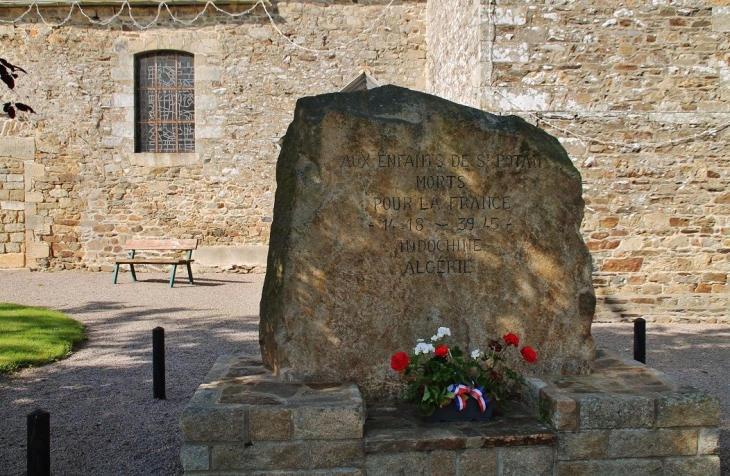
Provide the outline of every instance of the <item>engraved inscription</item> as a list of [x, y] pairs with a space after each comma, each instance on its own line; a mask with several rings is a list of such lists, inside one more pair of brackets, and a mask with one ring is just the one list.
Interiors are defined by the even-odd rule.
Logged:
[[431, 152], [405, 154], [389, 152], [347, 154], [340, 159], [340, 167], [354, 170], [366, 168], [377, 169], [406, 169], [401, 174], [413, 168], [412, 189], [399, 191], [390, 196], [375, 195], [367, 198], [367, 210], [371, 220], [368, 226], [374, 233], [384, 233], [386, 249], [393, 250], [404, 258], [400, 271], [402, 275], [465, 275], [478, 273], [478, 256], [486, 251], [485, 241], [491, 233], [510, 233], [513, 227], [513, 211], [519, 208], [519, 203], [508, 190], [492, 195], [471, 194], [470, 180], [476, 170], [490, 168], [501, 174], [539, 173], [543, 166], [541, 158], [522, 154], [450, 154]]

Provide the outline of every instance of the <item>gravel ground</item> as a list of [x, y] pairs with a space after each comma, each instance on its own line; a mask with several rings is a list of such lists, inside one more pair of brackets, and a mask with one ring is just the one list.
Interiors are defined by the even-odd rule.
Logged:
[[[180, 282], [172, 289], [167, 288], [167, 274], [140, 273], [141, 282], [131, 284], [129, 273], [121, 274], [118, 285], [111, 285], [111, 273], [0, 271], [0, 301], [48, 307], [67, 313], [87, 326], [88, 341], [68, 359], [40, 368], [23, 370], [9, 378], [0, 378], [0, 475], [25, 475], [26, 415], [39, 407], [51, 413], [51, 467], [54, 475], [182, 475], [179, 459], [180, 439], [178, 417], [218, 355], [230, 353], [258, 353], [258, 307], [264, 275], [210, 274], [197, 276], [195, 287]], [[721, 396], [721, 435], [723, 476], [730, 476], [730, 360], [730, 325], [663, 325], [648, 323], [647, 363], [682, 381]], [[159, 325], [165, 328], [167, 400], [156, 400], [152, 398], [151, 330]], [[632, 354], [632, 324], [596, 324], [592, 330], [598, 344], [628, 356]]]

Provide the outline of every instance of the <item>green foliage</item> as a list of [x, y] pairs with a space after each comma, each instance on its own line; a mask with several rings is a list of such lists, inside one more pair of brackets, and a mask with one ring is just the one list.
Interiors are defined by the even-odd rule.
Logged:
[[41, 365], [67, 357], [71, 353], [73, 346], [84, 340], [84, 328], [82, 324], [59, 312], [43, 308], [21, 306], [16, 304], [0, 303], [0, 374], [7, 374], [24, 367]]
[[550, 408], [546, 401], [542, 400], [538, 404], [538, 408], [537, 408], [539, 416], [539, 421], [547, 425], [554, 430], [554, 426], [552, 422]]
[[[417, 405], [419, 413], [430, 416], [437, 408], [449, 404], [456, 395], [447, 389], [452, 384], [476, 385], [480, 387], [489, 401], [505, 409], [509, 408], [507, 401], [515, 397], [520, 386], [524, 381], [520, 375], [508, 366], [506, 360], [509, 347], [506, 343], [494, 340], [490, 344], [487, 351], [474, 356], [465, 354], [457, 345], [449, 348], [446, 356], [438, 356], [433, 353], [415, 352], [404, 371], [404, 376], [408, 383], [407, 389], [404, 395], [404, 400]], [[444, 335], [439, 335], [432, 338], [433, 344], [439, 344]]]

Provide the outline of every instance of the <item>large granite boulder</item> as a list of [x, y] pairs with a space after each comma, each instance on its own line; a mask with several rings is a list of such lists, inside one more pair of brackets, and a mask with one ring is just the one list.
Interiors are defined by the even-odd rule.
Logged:
[[389, 367], [390, 355], [399, 350], [412, 351], [417, 338], [429, 339], [440, 325], [451, 328], [453, 341], [468, 349], [485, 348], [488, 340], [512, 331], [538, 352], [539, 361], [525, 370], [531, 373], [583, 373], [590, 369], [595, 350], [590, 328], [596, 302], [591, 279], [591, 258], [579, 231], [584, 207], [580, 174], [555, 138], [515, 116], [497, 116], [404, 88], [387, 86], [364, 92], [330, 94], [299, 99], [277, 164], [277, 188], [267, 270], [261, 305], [260, 342], [265, 365], [286, 380], [313, 382], [358, 382], [369, 402], [387, 400], [400, 393], [400, 378]]

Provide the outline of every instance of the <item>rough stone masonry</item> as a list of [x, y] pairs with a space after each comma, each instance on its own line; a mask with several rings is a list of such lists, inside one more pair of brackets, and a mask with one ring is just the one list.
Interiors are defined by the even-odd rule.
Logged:
[[387, 362], [394, 351], [411, 349], [418, 338], [428, 339], [440, 325], [451, 328], [454, 341], [469, 349], [485, 348], [490, 339], [512, 331], [537, 350], [540, 360], [531, 370], [538, 373], [582, 373], [590, 368], [595, 348], [589, 330], [595, 306], [590, 256], [579, 229], [583, 213], [580, 175], [556, 139], [515, 116], [500, 117], [425, 94], [392, 85], [365, 92], [323, 95], [299, 99], [277, 166], [277, 189], [267, 270], [261, 305], [260, 339], [264, 363], [286, 380], [358, 382], [369, 402], [396, 395], [399, 387]]
[[[103, 28], [90, 21], [106, 21], [119, 12], [119, 2], [83, 2], [87, 18], [71, 5], [48, 1], [26, 12], [30, 1], [0, 2], [0, 40], [5, 58], [30, 72], [19, 78], [16, 98], [34, 106], [40, 113], [23, 120], [4, 120], [0, 126], [0, 162], [17, 162], [0, 168], [0, 182], [10, 182], [0, 192], [0, 216], [11, 227], [0, 232], [0, 267], [112, 270], [112, 259], [123, 256], [126, 239], [156, 237], [199, 238], [201, 245], [194, 256], [197, 266], [262, 270], [269, 241], [278, 140], [290, 122], [295, 98], [339, 90], [365, 67], [382, 83], [417, 89], [494, 113], [520, 115], [558, 137], [583, 177], [586, 211], [581, 231], [593, 256], [598, 321], [645, 319], [660, 322], [729, 322], [730, 292], [730, 168], [726, 159], [730, 152], [730, 6], [726, 0], [583, 1], [457, 0], [377, 0], [275, 1], [277, 23], [273, 26], [261, 6], [237, 18], [199, 4], [169, 6], [177, 18], [195, 23], [187, 27], [163, 10], [157, 22], [158, 6], [133, 2], [133, 16], [149, 28], [136, 28], [126, 10]], [[158, 157], [134, 153], [134, 56], [159, 49], [181, 50], [196, 55], [196, 154]], [[247, 12], [252, 5], [232, 0], [216, 4], [233, 13]], [[22, 162], [24, 183], [17, 182], [18, 161]]]

